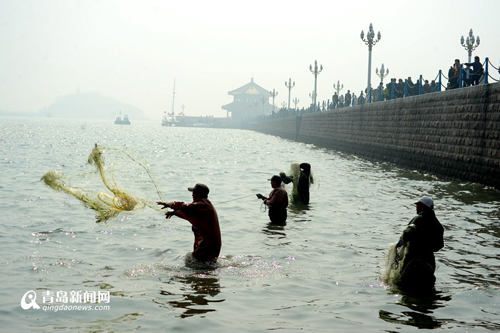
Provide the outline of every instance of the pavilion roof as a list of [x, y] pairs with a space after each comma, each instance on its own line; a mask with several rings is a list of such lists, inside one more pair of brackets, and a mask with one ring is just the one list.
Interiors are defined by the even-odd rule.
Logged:
[[229, 110], [236, 104], [233, 102], [230, 103], [222, 106], [222, 109], [227, 110]]
[[254, 95], [270, 95], [270, 92], [255, 83], [252, 77], [251, 82], [250, 82], [243, 86], [234, 90], [228, 92], [229, 95], [239, 95], [243, 94]]

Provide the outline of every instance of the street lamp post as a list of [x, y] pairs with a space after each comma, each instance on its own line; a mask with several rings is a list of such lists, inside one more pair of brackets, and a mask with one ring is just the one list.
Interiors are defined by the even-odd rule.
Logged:
[[315, 83], [313, 96], [314, 112], [316, 112], [316, 107], [317, 89], [317, 75], [323, 70], [323, 66], [321, 64], [319, 68], [318, 67], [316, 59], [315, 62], [314, 70], [311, 64], [310, 67], [310, 71], [314, 74], [315, 78]]
[[273, 91], [271, 92], [270, 93], [270, 94], [273, 99], [272, 112], [274, 112], [275, 102], [275, 98], [278, 94], [278, 93], [273, 87]]
[[[338, 108], [338, 101], [340, 97], [340, 92], [343, 88], [343, 84], [341, 85], [339, 81], [338, 79], [336, 86], [334, 82], [333, 87], [337, 94], [337, 100], [336, 105], [333, 105], [333, 109], [334, 108]], [[332, 98], [332, 105], [334, 102], [334, 100]]]
[[389, 68], [385, 69], [383, 62], [380, 69], [380, 73], [377, 67], [376, 70], [376, 74], [380, 77], [382, 84], [384, 79], [389, 73]]
[[290, 103], [291, 93], [291, 89], [295, 86], [295, 82], [294, 81], [292, 85], [292, 82], [290, 77], [288, 83], [285, 81], [285, 85], [288, 89], [289, 90], [288, 103], [288, 108], [290, 111]]
[[377, 34], [377, 38], [375, 41], [375, 33], [373, 29], [373, 25], [370, 23], [369, 29], [366, 36], [366, 40], [365, 37], [363, 29], [360, 35], [360, 36], [362, 40], [369, 48], [368, 72], [367, 93], [367, 102], [371, 104], [371, 64], [372, 48], [381, 38], [380, 30]]
[[471, 61], [472, 52], [479, 46], [480, 42], [480, 38], [478, 35], [477, 38], [473, 35], [473, 32], [472, 27], [469, 32], [469, 36], [467, 37], [465, 41], [464, 40], [464, 36], [462, 35], [460, 40], [461, 44], [468, 52], [468, 63], [472, 62]]
[[293, 100], [295, 107], [296, 112], [297, 110], [297, 105], [300, 101], [301, 100], [297, 99], [297, 97]]
[[311, 98], [311, 105], [314, 106], [315, 102], [315, 93], [314, 91], [311, 93], [309, 93], [309, 97]]
[[340, 95], [340, 90], [344, 89], [343, 88], [343, 84], [341, 85], [338, 79], [336, 86], [334, 82], [333, 87], [334, 89], [337, 93], [337, 95]]

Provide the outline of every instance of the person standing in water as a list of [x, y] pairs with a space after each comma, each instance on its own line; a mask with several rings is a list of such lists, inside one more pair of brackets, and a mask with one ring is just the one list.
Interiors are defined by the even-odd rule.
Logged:
[[191, 223], [195, 238], [193, 246], [193, 252], [186, 254], [185, 261], [188, 264], [215, 265], [220, 252], [221, 246], [221, 235], [217, 212], [208, 197], [209, 189], [205, 184], [198, 183], [193, 187], [187, 189], [192, 192], [193, 203], [187, 203], [175, 201], [171, 202], [157, 202], [157, 204], [162, 205], [162, 209], [169, 208], [174, 209], [165, 214], [168, 220], [174, 215], [186, 220]]
[[403, 290], [418, 291], [428, 291], [433, 290], [436, 278], [434, 274], [436, 265], [434, 253], [443, 248], [444, 244], [444, 228], [435, 216], [433, 199], [427, 196], [423, 196], [415, 203], [416, 207], [417, 216], [410, 221], [399, 240], [397, 247], [408, 246], [401, 269], [401, 279], [398, 284]]
[[315, 182], [311, 173], [311, 165], [308, 163], [292, 163], [290, 169], [291, 173], [288, 177], [283, 171], [280, 174], [282, 180], [286, 185], [293, 181], [292, 200], [294, 203], [299, 201], [304, 204], [309, 204], [310, 200], [310, 193], [309, 191], [310, 185]]
[[285, 224], [287, 217], [288, 195], [285, 189], [281, 186], [282, 180], [280, 176], [275, 175], [270, 179], [273, 190], [270, 192], [269, 197], [265, 197], [260, 193], [255, 196], [263, 201], [269, 209], [268, 212], [271, 222], [275, 224]]

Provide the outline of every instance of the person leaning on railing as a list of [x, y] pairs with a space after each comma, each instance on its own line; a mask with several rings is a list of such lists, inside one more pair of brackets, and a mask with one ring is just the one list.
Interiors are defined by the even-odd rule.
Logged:
[[[414, 83], [413, 82], [411, 77], [408, 77], [407, 82], [407, 92], [408, 96], [413, 96], [418, 95], [418, 86]], [[417, 89], [417, 90], [415, 89], [416, 87]]]
[[361, 91], [359, 96], [358, 99], [358, 105], [362, 105], [364, 104], [364, 100], [365, 98], [363, 92], [364, 91]]
[[460, 80], [463, 69], [463, 67], [461, 64], [459, 59], [455, 59], [455, 62], [453, 66], [455, 79], [456, 79], [456, 88], [459, 88], [460, 86]]
[[430, 92], [437, 92], [438, 90], [438, 86], [435, 81], [436, 80], [432, 80], [430, 86]]
[[347, 107], [351, 105], [351, 94], [349, 89], [345, 95], [345, 107]]
[[405, 85], [404, 81], [400, 78], [396, 87], [395, 86], [396, 93], [396, 97], [398, 98], [402, 98], [404, 95], [404, 85]]
[[461, 65], [459, 59], [456, 59], [454, 64], [452, 65], [448, 71], [448, 85], [447, 89], [455, 89], [459, 87], [460, 69]]
[[478, 85], [482, 75], [484, 71], [483, 66], [480, 61], [480, 57], [479, 56], [475, 56], [474, 58], [474, 62], [468, 63], [464, 63], [464, 65], [468, 66], [472, 66], [472, 72], [467, 83], [471, 85]]
[[424, 94], [430, 93], [431, 91], [431, 87], [428, 80], [426, 80], [425, 79], [424, 84], [422, 88]]

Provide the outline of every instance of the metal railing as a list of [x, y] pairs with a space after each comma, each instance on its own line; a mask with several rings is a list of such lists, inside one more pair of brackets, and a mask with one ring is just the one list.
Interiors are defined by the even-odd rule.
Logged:
[[[440, 92], [444, 90], [459, 89], [469, 86], [487, 84], [500, 81], [500, 65], [496, 68], [487, 56], [480, 68], [474, 72], [472, 68], [464, 69], [463, 64], [460, 64], [459, 73], [452, 66], [448, 72], [448, 76], [440, 69], [434, 79], [429, 85], [420, 74], [416, 84], [406, 78], [403, 82], [401, 78], [397, 84], [394, 79], [389, 83], [384, 86], [379, 86], [371, 91], [370, 95], [366, 89], [364, 96], [362, 93], [357, 97], [353, 92], [347, 105], [342, 95], [338, 96], [339, 100], [325, 103], [321, 106], [319, 101], [316, 107], [316, 112], [320, 112], [328, 110], [337, 109], [358, 105], [374, 103], [382, 101], [421, 95], [429, 93]], [[312, 104], [308, 108], [286, 110], [281, 110], [270, 117], [277, 118], [300, 115], [314, 112]], [[499, 79], [493, 78], [491, 68], [499, 74]], [[367, 100], [366, 96], [373, 96], [372, 101]], [[447, 85], [443, 84], [443, 79], [448, 81]], [[472, 66], [470, 62], [467, 66]]]
[[[386, 85], [386, 89], [380, 89], [380, 85], [377, 89], [378, 91], [378, 101], [389, 100], [414, 96], [435, 92], [443, 91], [443, 88], [447, 90], [466, 87], [467, 86], [485, 84], [490, 84], [489, 80], [496, 82], [500, 82], [500, 76], [497, 80], [491, 75], [490, 66], [500, 74], [500, 69], [492, 64], [489, 58], [485, 58], [485, 61], [481, 64], [481, 68], [475, 71], [471, 69], [466, 69], [460, 64], [460, 71], [453, 76], [450, 68], [449, 77], [446, 76], [440, 68], [435, 78], [428, 87], [427, 84], [423, 84], [424, 80], [421, 74], [416, 83], [406, 79], [402, 82], [396, 83], [393, 81]], [[443, 78], [448, 80], [448, 85], [443, 84]]]

